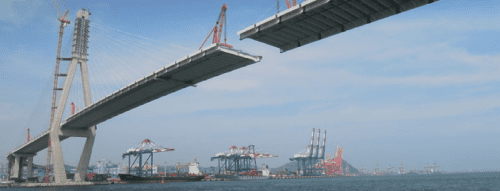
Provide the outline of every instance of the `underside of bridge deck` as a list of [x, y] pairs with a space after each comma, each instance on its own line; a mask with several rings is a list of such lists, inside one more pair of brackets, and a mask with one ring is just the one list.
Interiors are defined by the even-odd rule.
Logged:
[[240, 39], [249, 38], [279, 48], [283, 52], [311, 43], [336, 34], [394, 15], [428, 4], [432, 3], [439, 0], [308, 0], [303, 3], [261, 21], [238, 32]]

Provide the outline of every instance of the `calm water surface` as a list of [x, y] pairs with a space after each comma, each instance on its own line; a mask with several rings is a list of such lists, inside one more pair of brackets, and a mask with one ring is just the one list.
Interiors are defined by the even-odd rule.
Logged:
[[280, 190], [284, 191], [295, 190], [364, 190], [377, 191], [400, 190], [448, 190], [452, 191], [459, 190], [500, 190], [500, 173], [465, 173], [463, 174], [420, 175], [394, 176], [374, 176], [352, 177], [309, 179], [296, 179], [274, 180], [238, 181], [222, 181], [200, 182], [175, 183], [157, 184], [126, 184], [88, 187], [41, 188], [33, 189], [17, 189], [9, 188], [3, 190], [118, 190], [216, 190]]

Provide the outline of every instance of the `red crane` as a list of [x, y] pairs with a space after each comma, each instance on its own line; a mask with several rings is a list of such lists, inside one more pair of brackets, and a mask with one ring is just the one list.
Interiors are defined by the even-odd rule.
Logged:
[[[67, 16], [69, 12], [69, 10], [66, 11], [63, 16], [60, 10], [58, 4], [56, 0], [53, 0], [54, 5], [58, 13], [58, 19], [60, 22], [60, 27], [58, 45], [56, 62], [54, 78], [52, 103], [51, 112], [50, 125], [52, 125], [52, 122], [55, 114], [56, 108], [57, 91], [62, 89], [57, 87], [58, 85], [58, 78], [62, 76], [66, 76], [63, 74], [59, 74], [59, 67], [61, 58], [60, 57], [62, 42], [63, 37], [64, 29], [70, 22], [67, 18]], [[47, 159], [46, 164], [47, 162], [46, 170], [45, 174], [46, 176], [44, 181], [45, 183], [50, 182], [49, 177], [50, 170], [51, 150], [51, 146], [50, 139], [49, 137], [48, 144], [47, 155]], [[50, 131], [50, 126], [49, 129]]]
[[[292, 5], [291, 5], [289, 0], [285, 0], [286, 2], [287, 8], [291, 8], [292, 6]], [[293, 0], [293, 5], [294, 7], [296, 4], [296, 0]]]
[[[221, 11], [215, 25], [203, 43], [200, 48], [200, 51], [204, 45], [213, 32], [214, 33], [213, 38], [212, 44], [218, 44], [231, 48], [233, 47], [225, 42], [227, 41], [226, 37], [226, 16], [227, 6], [228, 5], [224, 4], [221, 9]], [[220, 42], [223, 28], [224, 28], [224, 43], [222, 43]]]
[[296, 0], [293, 0], [293, 5], [291, 5], [289, 0], [285, 0], [286, 2], [287, 8], [291, 8], [292, 6], [296, 6], [297, 2]]

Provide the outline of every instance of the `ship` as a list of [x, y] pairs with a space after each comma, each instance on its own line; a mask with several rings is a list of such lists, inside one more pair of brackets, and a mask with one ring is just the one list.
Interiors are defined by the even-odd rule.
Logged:
[[[196, 159], [192, 163], [188, 163], [189, 165], [189, 175], [187, 176], [141, 176], [130, 174], [119, 174], [120, 179], [122, 183], [156, 183], [177, 182], [183, 182], [200, 181], [206, 177], [199, 170], [199, 164]], [[179, 163], [178, 166], [178, 170], [179, 170], [181, 166]], [[178, 174], [177, 172], [176, 175]]]
[[[166, 176], [166, 172], [163, 176], [157, 174], [153, 168], [149, 168], [153, 166], [153, 153], [165, 152], [170, 151], [176, 150], [172, 148], [166, 148], [158, 145], [148, 139], [144, 139], [137, 147], [127, 150], [127, 152], [122, 155], [122, 158], [129, 157], [129, 161], [131, 161], [130, 157], [132, 156], [136, 157], [134, 163], [130, 163], [126, 168], [126, 173], [122, 174], [118, 174], [120, 179], [120, 183], [154, 183], [177, 182], [181, 182], [200, 181], [206, 177], [198, 169], [199, 165], [196, 160], [192, 163], [184, 164], [186, 165], [177, 164], [177, 173], [171, 174], [171, 176]], [[178, 171], [188, 165], [190, 165], [189, 175], [180, 175]], [[149, 155], [144, 164], [142, 162], [142, 155], [146, 154]], [[134, 168], [137, 169], [135, 174], [131, 174], [130, 170]], [[140, 163], [135, 167], [133, 165], [138, 158]], [[148, 161], [150, 158], [150, 164]]]
[[157, 183], [178, 182], [183, 182], [200, 181], [206, 177], [202, 175], [186, 176], [146, 176], [146, 177], [130, 174], [119, 174], [121, 184], [122, 183]]

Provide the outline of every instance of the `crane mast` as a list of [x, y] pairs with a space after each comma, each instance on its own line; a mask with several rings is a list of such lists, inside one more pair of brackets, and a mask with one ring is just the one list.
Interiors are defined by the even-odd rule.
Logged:
[[[54, 75], [53, 92], [51, 107], [51, 113], [49, 130], [52, 125], [56, 109], [57, 90], [58, 91], [63, 90], [60, 88], [58, 88], [58, 78], [62, 76], [67, 76], [64, 74], [59, 74], [59, 69], [61, 57], [60, 58], [63, 37], [64, 29], [68, 23], [70, 25], [70, 21], [66, 19], [67, 16], [69, 12], [69, 10], [66, 11], [64, 15], [62, 15], [56, 0], [53, 0], [54, 4], [55, 7], [58, 13], [60, 24], [59, 36], [57, 52], [56, 63]], [[45, 178], [44, 182], [50, 182], [49, 178], [50, 170], [51, 151], [51, 147], [50, 138], [49, 138], [48, 142], [46, 168], [45, 174]]]
[[322, 130], [318, 129], [317, 134], [316, 142], [315, 151], [315, 158], [317, 158], [319, 153], [319, 149], [320, 145], [319, 146], [320, 142], [320, 131]]
[[309, 149], [309, 156], [307, 157], [312, 157], [313, 155], [314, 139], [314, 134], [315, 128], [313, 128], [311, 135], [310, 148], [309, 146], [310, 151]]

